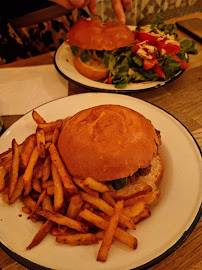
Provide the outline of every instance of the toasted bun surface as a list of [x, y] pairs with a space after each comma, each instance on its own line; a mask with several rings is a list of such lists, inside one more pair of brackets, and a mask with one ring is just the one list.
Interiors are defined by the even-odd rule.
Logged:
[[77, 70], [84, 76], [90, 79], [97, 81], [107, 78], [109, 72], [107, 68], [103, 63], [99, 64], [98, 62], [92, 60], [92, 59], [86, 63], [82, 62], [81, 58], [78, 56], [79, 57], [74, 57], [74, 64]]
[[116, 49], [130, 45], [134, 42], [134, 35], [130, 29], [126, 25], [116, 22], [109, 22], [103, 23], [97, 18], [93, 20], [90, 20], [82, 17], [78, 22], [73, 25], [68, 34], [68, 39], [71, 44], [87, 50], [111, 50]]
[[108, 181], [125, 177], [131, 175], [140, 168], [144, 168], [148, 166], [157, 150], [157, 145], [155, 145], [160, 143], [152, 123], [142, 115], [135, 111], [126, 107], [115, 105], [100, 105], [82, 111], [73, 116], [70, 120], [64, 127], [61, 132], [58, 142], [58, 148], [62, 159], [65, 164], [67, 169], [72, 176], [83, 178], [92, 177], [99, 181]]

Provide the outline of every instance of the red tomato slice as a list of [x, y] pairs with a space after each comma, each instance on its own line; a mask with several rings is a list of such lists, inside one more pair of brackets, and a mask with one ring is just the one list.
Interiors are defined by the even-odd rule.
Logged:
[[182, 61], [177, 55], [174, 54], [170, 57], [173, 59], [174, 59], [179, 63]]
[[107, 84], [112, 84], [113, 77], [109, 77], [107, 80]]
[[167, 43], [169, 44], [164, 44], [166, 45], [162, 48], [165, 49], [167, 55], [168, 54], [176, 54], [180, 52], [180, 46], [176, 45], [177, 44]]
[[133, 51], [136, 52], [139, 50], [139, 46], [135, 44], [133, 46]]
[[165, 74], [161, 67], [158, 65], [153, 68], [153, 69], [156, 74], [160, 77], [163, 78], [165, 78]]
[[139, 40], [142, 41], [148, 40], [149, 41], [157, 41], [157, 37], [148, 33], [143, 32], [139, 32]]
[[144, 59], [143, 62], [143, 66], [145, 70], [148, 70], [152, 68], [156, 65], [155, 61]]
[[183, 69], [188, 69], [189, 67], [189, 62], [188, 64], [185, 60], [181, 60], [181, 65], [179, 66]]

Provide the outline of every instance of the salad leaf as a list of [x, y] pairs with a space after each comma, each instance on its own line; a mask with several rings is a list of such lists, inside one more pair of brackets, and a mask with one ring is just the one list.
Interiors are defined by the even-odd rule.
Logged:
[[79, 47], [78, 47], [74, 45], [73, 45], [70, 47], [72, 52], [75, 57], [77, 56], [79, 51]]
[[86, 62], [89, 61], [90, 57], [90, 52], [88, 50], [84, 50], [81, 54], [80, 57], [82, 61], [82, 62]]
[[195, 41], [191, 40], [188, 40], [184, 39], [180, 41], [180, 45], [181, 49], [182, 52], [190, 54], [195, 54], [195, 56], [198, 52], [195, 48]]

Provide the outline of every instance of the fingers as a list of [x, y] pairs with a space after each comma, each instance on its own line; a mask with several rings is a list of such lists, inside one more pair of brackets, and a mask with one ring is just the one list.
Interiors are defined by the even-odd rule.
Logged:
[[120, 0], [111, 0], [112, 2], [112, 6], [118, 19], [121, 23], [125, 23], [125, 17], [122, 1]]
[[87, 1], [83, 0], [67, 0], [67, 3], [69, 1], [71, 5], [75, 8], [83, 8], [85, 6], [85, 2]]
[[132, 9], [132, 0], [122, 0], [122, 4], [124, 9], [127, 11], [131, 11]]
[[89, 4], [88, 5], [89, 8], [93, 15], [97, 14], [96, 13], [96, 0], [90, 0]]
[[50, 0], [50, 1], [55, 3], [61, 6], [62, 6], [67, 9], [73, 9], [74, 8], [70, 3], [69, 1], [65, 0]]

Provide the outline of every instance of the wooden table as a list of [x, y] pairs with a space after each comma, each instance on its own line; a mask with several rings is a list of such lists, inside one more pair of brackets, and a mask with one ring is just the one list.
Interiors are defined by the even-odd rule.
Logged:
[[[197, 56], [190, 56], [190, 68], [180, 77], [175, 81], [163, 87], [146, 92], [133, 93], [129, 95], [152, 103], [164, 109], [178, 119], [182, 124], [186, 126], [195, 138], [202, 150], [202, 48], [201, 44], [196, 43], [196, 47], [199, 52]], [[200, 220], [192, 233], [186, 241], [173, 253], [168, 257], [153, 267], [149, 268], [149, 270], [202, 270], [202, 220]], [[47, 54], [5, 65], [2, 67], [16, 67], [47, 64], [53, 63], [53, 54]], [[23, 270], [27, 269], [16, 262], [1, 249], [0, 250], [0, 268], [3, 270]], [[69, 95], [88, 92], [89, 90], [72, 83], [69, 83]], [[15, 115], [13, 116], [3, 116], [4, 123], [7, 128], [14, 122], [22, 116], [20, 115]], [[179, 20], [195, 17], [202, 18], [202, 13], [194, 13], [196, 14], [191, 14], [184, 17], [171, 19], [170, 22], [175, 22]], [[190, 38], [190, 37], [179, 31], [180, 36]]]

